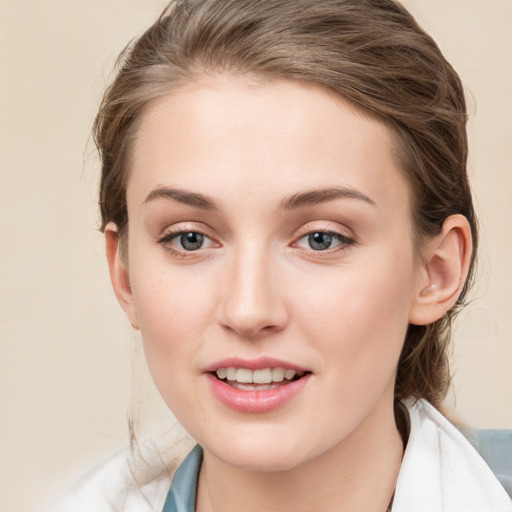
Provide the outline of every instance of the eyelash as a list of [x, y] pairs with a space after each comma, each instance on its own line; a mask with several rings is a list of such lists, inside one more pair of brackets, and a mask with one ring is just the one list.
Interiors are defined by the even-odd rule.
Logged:
[[[339, 242], [334, 248], [328, 247], [324, 249], [317, 249], [301, 247], [310, 257], [320, 258], [325, 255], [334, 253], [356, 244], [356, 240], [333, 230], [325, 229], [310, 229], [299, 234], [299, 235], [291, 245], [297, 247], [300, 241], [317, 234], [326, 235]], [[199, 251], [210, 248], [201, 246], [196, 249], [176, 249], [171, 243], [184, 235], [191, 234], [199, 235], [210, 241], [210, 244], [218, 244], [210, 236], [200, 229], [177, 229], [164, 234], [157, 242], [168, 252], [175, 257], [184, 259], [198, 257]]]
[[205, 248], [201, 247], [195, 250], [177, 249], [172, 246], [172, 242], [184, 235], [191, 234], [199, 235], [210, 241], [213, 244], [217, 243], [203, 231], [199, 229], [176, 229], [176, 230], [168, 232], [159, 239], [158, 242], [168, 252], [175, 257], [186, 259], [184, 258], [196, 257], [200, 250]]
[[311, 257], [321, 258], [325, 255], [332, 254], [345, 249], [356, 244], [356, 239], [347, 236], [337, 231], [326, 229], [310, 229], [300, 234], [300, 235], [296, 240], [293, 245], [297, 245], [300, 241], [317, 234], [327, 235], [339, 243], [334, 248], [328, 247], [324, 249], [303, 248], [307, 253]]

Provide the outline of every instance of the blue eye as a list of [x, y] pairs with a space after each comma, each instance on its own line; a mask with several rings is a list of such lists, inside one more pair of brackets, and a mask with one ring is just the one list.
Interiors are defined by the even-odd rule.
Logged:
[[202, 248], [206, 237], [202, 234], [197, 232], [187, 232], [176, 235], [172, 240], [176, 240], [183, 249], [187, 251], [194, 251]]
[[194, 231], [177, 231], [172, 233], [168, 233], [159, 240], [159, 243], [168, 251], [176, 255], [190, 253], [202, 249], [206, 249], [212, 246], [213, 244], [212, 240], [206, 235], [200, 232]]
[[184, 223], [179, 223], [168, 227], [166, 231], [157, 241], [167, 253], [169, 253], [173, 258], [197, 260], [211, 256], [211, 249], [216, 249], [222, 247], [222, 244], [215, 239], [206, 234], [209, 230], [202, 231], [202, 228], [194, 229], [195, 226], [188, 226]]
[[346, 247], [355, 243], [354, 240], [334, 231], [322, 231], [318, 230], [306, 234], [299, 238], [296, 244], [300, 248], [317, 252], [327, 251], [333, 249]]
[[331, 234], [324, 232], [314, 232], [307, 235], [308, 241], [309, 246], [314, 250], [320, 251], [325, 250], [330, 248], [333, 242], [333, 237]]

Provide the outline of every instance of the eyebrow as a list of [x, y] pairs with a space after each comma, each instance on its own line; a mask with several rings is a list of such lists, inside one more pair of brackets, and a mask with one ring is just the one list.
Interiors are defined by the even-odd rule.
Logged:
[[[302, 192], [297, 193], [282, 200], [278, 206], [278, 210], [291, 210], [319, 204], [337, 199], [358, 199], [376, 207], [376, 203], [370, 198], [364, 194], [354, 189], [346, 188], [333, 187], [329, 188]], [[206, 210], [213, 211], [219, 211], [217, 203], [212, 199], [202, 194], [187, 191], [168, 187], [157, 187], [151, 191], [144, 201], [144, 204], [160, 199], [169, 199], [184, 204]]]
[[216, 211], [219, 209], [215, 201], [208, 197], [202, 194], [190, 192], [184, 190], [165, 187], [157, 187], [151, 191], [144, 201], [144, 205], [158, 199], [169, 199], [184, 204], [196, 207], [205, 210]]
[[373, 206], [377, 206], [373, 200], [364, 194], [357, 190], [343, 187], [333, 187], [335, 188], [330, 188], [301, 192], [297, 193], [289, 197], [282, 200], [279, 206], [279, 210], [290, 210], [319, 204], [337, 199], [355, 199], [363, 201]]

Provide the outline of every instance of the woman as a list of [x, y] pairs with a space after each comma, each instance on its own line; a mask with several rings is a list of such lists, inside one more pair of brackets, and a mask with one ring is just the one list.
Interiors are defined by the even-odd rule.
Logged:
[[[102, 160], [100, 207], [114, 292], [133, 327], [140, 330], [150, 371], [162, 398], [199, 445], [177, 471], [171, 488], [168, 473], [121, 493], [116, 504], [122, 510], [208, 511], [255, 510], [454, 511], [511, 510], [510, 501], [488, 467], [438, 411], [449, 381], [446, 353], [451, 320], [462, 304], [473, 273], [478, 231], [467, 176], [466, 110], [460, 79], [436, 46], [399, 4], [385, 0], [189, 0], [171, 5], [148, 31], [126, 52], [119, 74], [105, 95], [95, 126], [95, 136]], [[116, 469], [110, 466], [90, 482], [82, 497]], [[92, 508], [110, 510], [101, 499]]]

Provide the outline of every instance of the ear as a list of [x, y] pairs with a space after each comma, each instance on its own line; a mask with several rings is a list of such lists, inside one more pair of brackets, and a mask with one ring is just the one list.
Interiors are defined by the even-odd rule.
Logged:
[[119, 235], [117, 227], [114, 223], [108, 223], [104, 231], [106, 246], [106, 252], [110, 274], [112, 285], [116, 296], [119, 303], [126, 314], [131, 324], [135, 329], [139, 328], [136, 316], [133, 294], [131, 289], [128, 270], [126, 265], [121, 256], [119, 249]]
[[410, 312], [409, 323], [417, 325], [426, 325], [439, 319], [455, 304], [462, 290], [468, 273], [472, 251], [472, 241], [471, 230], [468, 220], [463, 215], [457, 214], [449, 217], [445, 220], [440, 234], [434, 237], [427, 245], [419, 273], [417, 287], [413, 305]]

